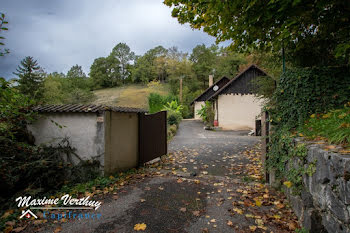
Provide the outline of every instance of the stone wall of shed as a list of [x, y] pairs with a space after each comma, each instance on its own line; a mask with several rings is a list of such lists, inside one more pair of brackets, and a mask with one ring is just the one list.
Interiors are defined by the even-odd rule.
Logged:
[[[287, 189], [286, 193], [290, 201], [290, 203], [295, 213], [299, 218], [303, 226], [311, 232], [350, 232], [350, 156], [323, 150], [319, 144], [312, 144], [308, 146], [307, 162], [315, 164], [315, 172], [310, 176], [306, 174], [303, 176], [304, 188], [300, 196], [292, 194], [291, 189]], [[295, 161], [291, 161], [289, 165], [295, 164]]]
[[[104, 162], [104, 154], [105, 150], [104, 135], [104, 122], [97, 122], [98, 113], [42, 113], [40, 118], [34, 123], [28, 126], [28, 128], [35, 138], [35, 145], [45, 144], [56, 145], [64, 138], [67, 137], [70, 142], [72, 147], [76, 149], [76, 152], [82, 159], [87, 160], [95, 158], [99, 160], [103, 170]], [[56, 123], [62, 127], [61, 128], [54, 123]]]

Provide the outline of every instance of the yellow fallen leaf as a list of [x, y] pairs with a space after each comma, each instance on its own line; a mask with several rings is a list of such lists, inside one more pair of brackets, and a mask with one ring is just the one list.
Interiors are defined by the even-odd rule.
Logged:
[[292, 182], [288, 181], [285, 181], [283, 184], [288, 188], [290, 188], [292, 186]]
[[147, 225], [144, 223], [140, 223], [142, 224], [135, 224], [134, 229], [136, 231], [144, 231], [146, 229]]
[[262, 204], [263, 203], [259, 200], [256, 200], [255, 202], [256, 206], [260, 207]]
[[236, 208], [232, 209], [237, 213], [239, 214], [243, 214], [243, 211], [240, 209]]
[[255, 226], [249, 226], [249, 229], [252, 231], [254, 231], [258, 228]]
[[143, 199], [140, 199], [140, 202], [145, 202], [147, 200]]
[[211, 219], [210, 222], [215, 223], [216, 221], [216, 219]]

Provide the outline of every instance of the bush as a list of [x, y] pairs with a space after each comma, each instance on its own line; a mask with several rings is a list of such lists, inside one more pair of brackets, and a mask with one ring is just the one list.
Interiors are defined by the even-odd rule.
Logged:
[[176, 125], [178, 126], [182, 119], [181, 113], [179, 112], [174, 111], [170, 110], [168, 111], [167, 112], [167, 121], [169, 125]]
[[215, 114], [215, 113], [212, 107], [212, 103], [208, 101], [207, 100], [203, 106], [202, 104], [202, 108], [196, 112], [201, 116], [201, 117], [203, 121], [204, 121], [206, 125], [212, 127], [214, 122]]
[[149, 112], [151, 113], [155, 113], [163, 110], [164, 106], [165, 105], [169, 102], [176, 100], [177, 102], [177, 97], [173, 96], [174, 95], [163, 96], [157, 93], [150, 93], [150, 95], [148, 97]]
[[348, 101], [350, 94], [350, 75], [349, 68], [329, 67], [316, 67], [314, 68], [300, 68], [288, 70], [283, 74], [270, 102], [271, 110], [274, 123], [292, 128], [296, 128], [303, 125], [312, 113], [324, 113], [328, 111], [342, 106]]

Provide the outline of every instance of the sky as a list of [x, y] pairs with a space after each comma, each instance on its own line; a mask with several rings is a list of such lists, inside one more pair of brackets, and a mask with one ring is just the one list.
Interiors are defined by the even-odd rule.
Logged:
[[49, 0], [2, 0], [0, 12], [5, 13], [8, 23], [8, 31], [1, 31], [0, 35], [5, 37], [5, 48], [9, 49], [11, 53], [0, 58], [0, 76], [8, 79], [16, 77], [12, 74], [25, 56], [32, 56], [46, 72], [61, 72], [66, 73], [73, 65], [78, 64], [83, 67], [84, 72], [89, 73], [89, 69], [95, 58], [108, 55], [114, 46], [120, 42], [126, 43], [137, 55], [141, 55], [151, 48], [161, 45], [166, 48], [177, 46], [181, 51], [190, 52], [196, 45], [201, 44], [211, 45], [216, 42], [214, 38], [201, 31], [191, 29], [189, 25], [182, 25], [178, 23], [176, 18], [171, 18], [171, 9], [163, 4], [161, 0]]

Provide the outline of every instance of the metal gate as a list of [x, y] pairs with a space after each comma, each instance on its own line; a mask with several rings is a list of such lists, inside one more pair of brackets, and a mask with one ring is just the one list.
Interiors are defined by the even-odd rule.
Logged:
[[147, 115], [143, 113], [140, 113], [139, 120], [139, 158], [140, 164], [143, 164], [154, 159], [163, 155], [167, 154], [167, 112], [163, 111], [153, 114]]

